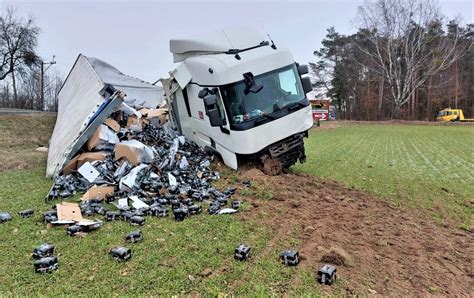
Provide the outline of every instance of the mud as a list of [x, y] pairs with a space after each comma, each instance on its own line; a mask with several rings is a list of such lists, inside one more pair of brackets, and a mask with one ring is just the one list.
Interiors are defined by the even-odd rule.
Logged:
[[[253, 182], [253, 190], [261, 184], [273, 194], [273, 199], [263, 199], [254, 193], [245, 197], [251, 211], [241, 215], [242, 220], [257, 220], [270, 227], [275, 231], [268, 245], [269, 249], [284, 239], [300, 234], [302, 260], [300, 266], [307, 269], [314, 270], [328, 261], [338, 265], [338, 277], [343, 283], [347, 294], [416, 295], [436, 294], [469, 296], [474, 293], [474, 278], [473, 267], [474, 243], [473, 233], [459, 229], [452, 225], [441, 226], [420, 211], [392, 206], [387, 199], [379, 198], [356, 189], [350, 189], [336, 182], [319, 180], [313, 176], [293, 174], [283, 174], [279, 176], [268, 176], [258, 169], [247, 168], [237, 171], [237, 179], [241, 181], [248, 179]], [[259, 215], [268, 213], [279, 215], [263, 218]], [[336, 287], [326, 287], [322, 290], [331, 293]], [[235, 185], [244, 190], [244, 185]]]

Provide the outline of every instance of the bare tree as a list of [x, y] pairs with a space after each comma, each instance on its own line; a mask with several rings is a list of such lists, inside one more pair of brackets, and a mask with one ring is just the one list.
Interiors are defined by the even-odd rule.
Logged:
[[5, 79], [9, 75], [11, 75], [13, 89], [14, 101], [17, 102], [17, 81], [16, 72], [25, 66], [29, 66], [35, 63], [37, 58], [34, 50], [37, 44], [37, 37], [40, 31], [40, 29], [35, 25], [34, 20], [31, 16], [24, 20], [15, 16], [15, 10], [10, 7], [6, 11], [0, 18], [0, 81]]
[[431, 33], [432, 27], [442, 23], [438, 7], [433, 1], [425, 0], [377, 0], [370, 2], [366, 2], [359, 7], [357, 20], [365, 33], [366, 42], [360, 44], [358, 48], [373, 61], [374, 71], [384, 78], [388, 85], [393, 103], [393, 114], [395, 118], [400, 118], [400, 109], [408, 102], [416, 90], [426, 82], [428, 78], [439, 72], [448, 68], [461, 57], [465, 49], [459, 46], [459, 35], [457, 31], [448, 38]]

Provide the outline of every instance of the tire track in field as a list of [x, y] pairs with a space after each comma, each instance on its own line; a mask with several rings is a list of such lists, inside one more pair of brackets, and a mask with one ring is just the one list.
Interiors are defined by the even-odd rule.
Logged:
[[[432, 156], [432, 160], [434, 164], [441, 169], [444, 169], [443, 177], [449, 177], [447, 178], [457, 179], [464, 183], [474, 179], [470, 172], [469, 169], [464, 166], [464, 164], [459, 164], [457, 161], [457, 155], [456, 157], [450, 154], [449, 155], [449, 151], [445, 150], [446, 146], [438, 146], [440, 145], [432, 146], [426, 144], [429, 144], [418, 136], [414, 139], [421, 145], [419, 146], [423, 148], [423, 151], [428, 152]], [[467, 180], [464, 178], [468, 177], [458, 175], [460, 172], [469, 176]], [[439, 144], [434, 142], [433, 144]]]
[[409, 170], [419, 175], [423, 174], [422, 173], [419, 168], [417, 164], [417, 162], [413, 157], [413, 153], [409, 152], [407, 148], [409, 145], [404, 139], [400, 139], [400, 147], [399, 145], [402, 155], [402, 160], [406, 160], [408, 162], [405, 162], [406, 168], [404, 169], [411, 169]]
[[[416, 144], [416, 140], [414, 138], [410, 138], [410, 141], [413, 147], [413, 148], [418, 155], [424, 162], [425, 165], [430, 168], [435, 172], [439, 174], [443, 174], [442, 173], [436, 166], [435, 167], [429, 158], [421, 151], [418, 145], [420, 144]], [[432, 176], [432, 174], [428, 174], [428, 176]], [[426, 172], [429, 173], [429, 171]]]
[[[468, 176], [469, 180], [470, 181], [474, 180], [474, 163], [468, 160], [463, 157], [462, 152], [460, 153], [455, 149], [456, 147], [447, 145], [449, 146], [439, 146], [434, 154], [438, 153], [444, 157], [449, 157], [449, 159], [445, 159], [446, 163], [441, 166], [459, 169], [458, 171], [451, 171], [450, 173], [456, 172], [456, 174], [459, 172]], [[435, 138], [429, 138], [429, 143], [437, 143]], [[471, 153], [472, 151], [474, 156], [474, 150], [470, 147]], [[453, 148], [455, 150], [449, 150]]]

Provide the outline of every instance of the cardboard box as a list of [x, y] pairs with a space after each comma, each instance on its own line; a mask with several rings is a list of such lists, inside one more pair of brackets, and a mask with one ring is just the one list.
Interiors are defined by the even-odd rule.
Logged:
[[142, 131], [143, 127], [143, 119], [138, 117], [134, 115], [129, 115], [131, 116], [128, 116], [126, 128], [135, 131]]
[[76, 168], [78, 168], [82, 166], [83, 164], [87, 162], [91, 162], [99, 160], [105, 160], [105, 159], [110, 153], [111, 152], [103, 151], [100, 151], [96, 152], [89, 152], [83, 153], [78, 156]]
[[105, 199], [106, 195], [112, 193], [114, 193], [114, 187], [112, 186], [108, 186], [104, 187], [104, 186], [99, 187], [97, 186], [93, 186], [85, 193], [81, 199], [82, 200], [89, 200], [95, 198]]
[[141, 163], [151, 163], [154, 157], [154, 153], [151, 148], [136, 140], [132, 140], [126, 141], [120, 143], [115, 146], [115, 160], [118, 160], [122, 158], [126, 159], [131, 165], [135, 166]]
[[120, 132], [120, 126], [118, 122], [111, 118], [107, 118], [104, 122], [105, 126], [106, 125], [117, 133]]
[[114, 130], [110, 129], [107, 125], [101, 124], [96, 130], [87, 143], [87, 147], [88, 151], [92, 151], [94, 149], [98, 150], [102, 150], [113, 149], [114, 145], [120, 142]]
[[168, 118], [169, 110], [165, 108], [156, 109], [152, 109], [144, 108], [138, 111], [148, 119], [159, 118], [161, 124], [167, 122]]
[[80, 209], [78, 204], [74, 203], [63, 202], [62, 204], [58, 204], [56, 205], [57, 215], [58, 221], [82, 221], [83, 219]]
[[64, 166], [63, 171], [62, 171], [64, 175], [70, 174], [73, 171], [77, 169], [78, 160], [80, 155], [77, 155], [72, 159]]

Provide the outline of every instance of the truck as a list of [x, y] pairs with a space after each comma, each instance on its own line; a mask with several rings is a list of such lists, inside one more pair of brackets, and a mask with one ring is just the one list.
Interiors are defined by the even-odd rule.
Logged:
[[152, 84], [124, 74], [111, 65], [99, 59], [80, 54], [58, 93], [58, 117], [50, 142], [46, 177], [54, 177], [60, 174], [67, 163], [73, 159], [107, 117], [120, 107], [154, 108], [167, 106], [169, 110], [169, 126], [207, 151], [218, 155], [229, 168], [237, 169], [241, 161], [251, 159], [263, 163], [265, 173], [276, 174], [296, 163], [305, 161], [304, 140], [313, 124], [311, 106], [306, 94], [312, 90], [307, 65], [297, 64], [289, 50], [276, 45], [270, 37], [251, 30], [227, 29], [210, 36], [170, 40], [170, 49], [176, 66], [167, 76]]
[[465, 118], [462, 109], [455, 109], [447, 108], [438, 112], [436, 119], [436, 121], [443, 122], [453, 122], [457, 121], [462, 122], [474, 122], [474, 119]]
[[221, 157], [226, 166], [236, 170], [241, 161], [251, 159], [262, 163], [267, 174], [275, 174], [299, 161], [303, 163], [305, 159], [304, 140], [313, 124], [311, 105], [306, 95], [312, 88], [307, 65], [301, 65], [296, 62], [288, 49], [277, 46], [271, 38], [250, 30], [241, 31], [223, 30], [214, 35], [201, 38], [177, 39], [170, 40], [170, 50], [173, 55], [174, 62], [179, 64], [170, 74], [169, 78], [160, 80], [169, 106], [172, 124], [179, 132], [205, 149]]

